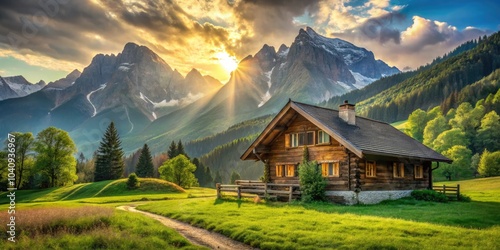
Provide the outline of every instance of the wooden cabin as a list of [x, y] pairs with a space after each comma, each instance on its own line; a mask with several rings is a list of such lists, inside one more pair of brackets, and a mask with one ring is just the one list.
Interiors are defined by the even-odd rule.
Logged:
[[386, 123], [357, 116], [355, 112], [355, 105], [350, 104], [346, 101], [336, 110], [319, 107], [293, 101], [289, 101], [241, 157], [242, 160], [260, 160], [270, 169], [270, 183], [299, 184], [297, 168], [303, 158], [303, 148], [307, 145], [311, 161], [316, 161], [321, 169], [323, 176], [327, 181], [326, 194], [330, 201], [347, 204], [372, 204], [388, 199], [396, 199], [410, 195], [412, 190], [432, 188], [432, 162], [448, 162], [452, 161]]

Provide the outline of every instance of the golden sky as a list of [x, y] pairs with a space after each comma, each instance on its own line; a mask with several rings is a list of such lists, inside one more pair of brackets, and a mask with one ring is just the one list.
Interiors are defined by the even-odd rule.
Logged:
[[74, 69], [83, 70], [97, 53], [118, 54], [127, 42], [134, 42], [148, 47], [160, 55], [171, 67], [176, 69], [184, 75], [194, 67], [204, 74], [212, 75], [224, 83], [228, 80], [232, 62], [254, 54], [266, 43], [277, 48], [282, 44], [291, 45], [300, 28], [309, 26], [324, 36], [341, 38], [374, 52], [375, 57], [401, 69], [418, 67], [447, 52], [463, 42], [497, 30], [500, 23], [498, 16], [499, 6], [495, 1], [481, 1], [477, 4], [460, 1], [444, 1], [447, 5], [437, 4], [433, 1], [399, 1], [377, 0], [353, 1], [327, 0], [169, 0], [158, 1], [113, 0], [87, 0], [75, 1], [63, 0], [23, 1], [1, 1], [0, 6], [0, 76], [22, 74], [32, 81], [43, 79], [48, 81], [60, 78]]

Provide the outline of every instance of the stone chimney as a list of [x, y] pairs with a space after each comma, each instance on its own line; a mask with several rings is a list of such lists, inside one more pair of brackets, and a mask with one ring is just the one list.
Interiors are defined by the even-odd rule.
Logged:
[[353, 104], [349, 104], [347, 99], [346, 101], [345, 99], [344, 104], [339, 105], [339, 117], [350, 125], [354, 125], [356, 124], [356, 120], [355, 105]]

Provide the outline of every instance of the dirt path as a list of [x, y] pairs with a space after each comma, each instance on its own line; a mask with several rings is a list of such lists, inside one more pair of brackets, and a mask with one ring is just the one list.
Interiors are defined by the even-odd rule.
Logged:
[[140, 213], [157, 220], [166, 226], [171, 228], [175, 230], [187, 239], [192, 243], [196, 245], [204, 246], [213, 249], [220, 249], [237, 250], [254, 249], [247, 245], [229, 238], [220, 234], [203, 229], [192, 226], [186, 223], [175, 220], [162, 216], [151, 213], [138, 210], [131, 206], [120, 206], [116, 208], [118, 209], [133, 212]]

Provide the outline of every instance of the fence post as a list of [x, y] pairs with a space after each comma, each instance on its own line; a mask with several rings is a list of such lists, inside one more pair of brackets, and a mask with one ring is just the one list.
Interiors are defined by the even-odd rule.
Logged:
[[218, 199], [221, 198], [220, 183], [216, 183], [217, 197]]
[[443, 185], [443, 194], [447, 195], [446, 194], [446, 185]]
[[292, 200], [293, 192], [293, 187], [294, 186], [290, 185], [289, 190], [289, 202], [293, 201]]
[[457, 184], [457, 202], [460, 198], [460, 184]]
[[267, 196], [268, 192], [267, 194], [268, 188], [267, 183], [265, 183], [264, 188], [264, 198], [267, 199]]
[[239, 185], [237, 188], [237, 198], [240, 199], [241, 199], [241, 188]]

